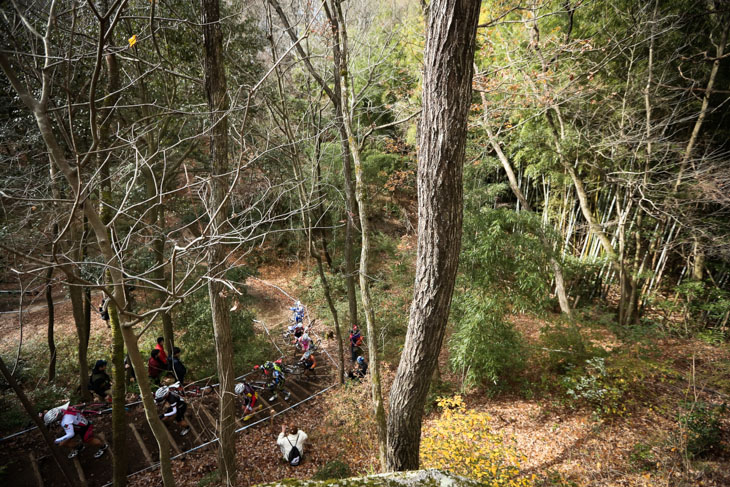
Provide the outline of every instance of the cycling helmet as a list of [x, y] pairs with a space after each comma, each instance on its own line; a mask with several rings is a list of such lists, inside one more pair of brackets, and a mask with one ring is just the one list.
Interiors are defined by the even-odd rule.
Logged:
[[160, 402], [162, 401], [168, 396], [169, 392], [169, 387], [165, 386], [161, 386], [163, 387], [158, 388], [155, 393], [155, 401]]
[[306, 360], [307, 359], [309, 359], [312, 353], [312, 352], [308, 350], [304, 353], [302, 358]]
[[243, 395], [245, 390], [245, 384], [243, 383], [237, 383], [235, 386], [235, 387], [234, 391], [236, 395]]
[[50, 426], [61, 418], [63, 414], [63, 407], [56, 407], [46, 412], [43, 418], [44, 422], [47, 427]]
[[357, 359], [357, 363], [361, 365], [364, 364], [365, 360], [363, 356], [359, 356]]

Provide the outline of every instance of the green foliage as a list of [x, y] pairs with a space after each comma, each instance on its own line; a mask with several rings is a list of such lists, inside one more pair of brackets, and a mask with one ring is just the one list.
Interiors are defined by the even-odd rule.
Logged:
[[626, 380], [622, 377], [613, 373], [607, 367], [604, 357], [596, 357], [586, 361], [584, 367], [569, 372], [561, 381], [566, 393], [572, 400], [574, 405], [589, 405], [597, 417], [620, 416], [626, 414], [626, 407], [624, 403], [624, 394], [627, 388]]
[[211, 487], [217, 485], [219, 485], [220, 481], [220, 471], [216, 469], [209, 472], [202, 476], [198, 482], [198, 487]]
[[718, 405], [708, 404], [703, 402], [683, 403], [683, 411], [679, 416], [678, 420], [683, 432], [687, 453], [692, 457], [700, 457], [720, 453], [724, 433], [722, 425], [723, 417], [727, 414], [727, 404]]
[[554, 325], [549, 325], [542, 329], [541, 338], [541, 342], [548, 354], [548, 365], [549, 369], [558, 373], [562, 374], [571, 369], [582, 366], [585, 362], [594, 356], [597, 352], [586, 341], [577, 326], [573, 325], [564, 326]]
[[323, 480], [349, 478], [352, 474], [351, 470], [348, 464], [338, 458], [328, 462], [323, 466], [318, 469], [312, 477], [312, 480]]
[[541, 222], [535, 215], [524, 212], [519, 213], [504, 209], [481, 208], [476, 211], [465, 214], [463, 245], [461, 258], [462, 282], [472, 288], [499, 298], [514, 312], [540, 311], [546, 308], [549, 302], [550, 290], [549, 285], [550, 279], [549, 260], [552, 250], [544, 245], [539, 236], [543, 231]]
[[452, 310], [453, 334], [449, 343], [451, 352], [450, 358], [452, 366], [461, 372], [465, 385], [472, 385], [488, 381], [498, 385], [506, 376], [514, 377], [524, 366], [526, 350], [520, 335], [506, 319], [508, 312], [540, 312], [550, 304], [550, 273], [549, 260], [552, 250], [544, 245], [540, 234], [544, 231], [538, 218], [525, 212], [519, 213], [502, 209], [479, 208], [465, 215], [464, 240], [461, 259], [461, 270]]
[[449, 342], [450, 352], [450, 363], [454, 369], [461, 371], [464, 386], [470, 386], [488, 381], [496, 385], [501, 384], [503, 380], [520, 372], [525, 366], [526, 349], [521, 336], [505, 318], [506, 311], [503, 302], [476, 292], [466, 292], [459, 296], [459, 311], [454, 332]]
[[[202, 378], [216, 374], [217, 368], [214, 337], [211, 312], [207, 289], [199, 291], [175, 309], [174, 321], [179, 324], [178, 329], [182, 332], [177, 341], [184, 354], [185, 362], [189, 372], [190, 378]], [[235, 373], [242, 373], [256, 364], [266, 360], [270, 346], [265, 338], [257, 338], [253, 331], [253, 315], [250, 311], [240, 309], [230, 314], [234, 353], [233, 360]]]
[[630, 462], [637, 468], [644, 471], [654, 470], [656, 466], [657, 460], [654, 454], [653, 454], [651, 445], [641, 442], [637, 442], [632, 448], [629, 457]]

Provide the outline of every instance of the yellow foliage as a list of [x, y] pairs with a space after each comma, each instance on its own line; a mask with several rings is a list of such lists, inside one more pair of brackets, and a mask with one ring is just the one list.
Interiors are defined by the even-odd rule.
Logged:
[[426, 468], [434, 468], [447, 470], [455, 474], [474, 479], [491, 486], [508, 487], [529, 487], [534, 485], [534, 476], [527, 478], [519, 478], [520, 464], [526, 459], [513, 446], [506, 444], [503, 438], [500, 434], [490, 432], [488, 424], [490, 418], [486, 413], [467, 409], [461, 396], [457, 395], [451, 398], [438, 398], [437, 403], [443, 412], [440, 418], [423, 430], [420, 451], [421, 467]]

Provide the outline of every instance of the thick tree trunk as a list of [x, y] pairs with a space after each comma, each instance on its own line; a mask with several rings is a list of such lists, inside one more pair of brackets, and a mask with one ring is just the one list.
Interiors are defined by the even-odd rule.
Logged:
[[15, 380], [0, 356], [0, 372], [9, 385], [13, 389], [30, 418], [35, 423], [42, 435], [54, 459], [61, 471], [64, 481], [71, 487], [77, 486], [76, 477], [73, 473], [68, 461], [59, 449], [55, 444], [53, 439], [34, 406], [29, 400], [20, 386]]
[[[149, 378], [145, 360], [143, 359], [138, 346], [138, 339], [132, 327], [126, 326], [122, 322], [121, 327], [122, 336], [128, 352], [140, 390], [146, 418], [158, 445], [160, 464], [164, 487], [174, 487], [175, 483], [171, 463], [170, 446], [167, 428], [159, 418]], [[120, 290], [120, 286], [115, 284], [115, 289]], [[118, 291], [115, 296], [119, 296]]]
[[[223, 277], [226, 269], [226, 255], [224, 245], [215, 241], [226, 231], [228, 208], [226, 196], [228, 185], [228, 131], [226, 82], [222, 49], [222, 37], [219, 0], [202, 0], [204, 51], [204, 71], [205, 87], [212, 128], [210, 132], [210, 195], [208, 205], [210, 220], [208, 235], [208, 270], [210, 277]], [[235, 485], [237, 470], [235, 458], [235, 416], [236, 410], [234, 398], [235, 374], [233, 370], [233, 349], [228, 300], [224, 293], [224, 285], [210, 278], [208, 286], [216, 348], [217, 365], [220, 385], [219, 429], [219, 468], [223, 485]]]
[[[125, 403], [126, 388], [124, 358], [124, 344], [118, 311], [114, 302], [110, 302], [106, 308], [109, 315], [109, 323], [112, 333], [112, 348], [111, 352], [112, 366], [112, 447], [114, 454], [112, 458], [112, 479], [114, 487], [125, 487], [127, 480], [127, 454], [126, 450], [127, 422]], [[117, 92], [119, 88], [119, 68], [115, 54], [107, 54], [105, 58], [107, 70], [107, 97], [102, 108], [99, 113], [99, 143], [100, 149], [108, 149], [112, 144], [110, 137], [110, 125], [113, 114], [113, 108], [118, 98]], [[110, 163], [104, 150], [100, 150], [97, 155], [97, 163], [102, 185], [99, 211], [101, 220], [106, 226], [111, 220], [112, 194], [110, 172]], [[101, 29], [108, 29], [108, 20], [101, 23]], [[110, 273], [106, 273], [105, 277], [108, 284], [112, 281]]]
[[418, 469], [421, 425], [424, 404], [442, 343], [451, 304], [461, 243], [463, 197], [462, 176], [471, 88], [476, 29], [481, 2], [468, 0], [434, 0], [430, 5], [429, 23], [424, 59], [423, 106], [419, 130], [418, 167], [418, 251], [414, 294], [403, 352], [391, 391], [388, 430], [387, 466], [389, 470], [409, 470]]

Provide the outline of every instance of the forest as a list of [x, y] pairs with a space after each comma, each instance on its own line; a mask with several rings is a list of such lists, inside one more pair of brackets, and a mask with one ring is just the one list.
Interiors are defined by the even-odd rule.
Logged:
[[41, 487], [306, 485], [350, 478], [420, 470], [452, 476], [464, 485], [523, 487], [632, 486], [729, 486], [730, 471], [730, 3], [720, 0], [198, 0], [11, 0], [0, 2], [0, 463], [0, 484]]

